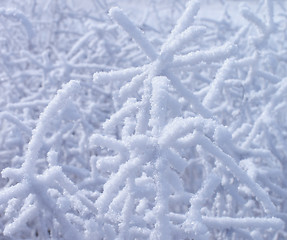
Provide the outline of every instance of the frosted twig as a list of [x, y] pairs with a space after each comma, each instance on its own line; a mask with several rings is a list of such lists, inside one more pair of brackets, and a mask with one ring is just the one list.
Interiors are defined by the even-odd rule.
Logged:
[[36, 127], [33, 131], [31, 140], [29, 143], [27, 152], [23, 166], [23, 169], [25, 169], [26, 174], [30, 175], [30, 174], [35, 172], [35, 164], [37, 160], [39, 151], [43, 142], [43, 138], [47, 130], [47, 126], [49, 125], [49, 121], [51, 121], [54, 117], [57, 112], [60, 109], [65, 106], [65, 104], [69, 101], [69, 97], [77, 91], [78, 91], [80, 86], [78, 81], [72, 81], [65, 85], [63, 89], [59, 90], [57, 94], [53, 100], [49, 104], [44, 111], [40, 116], [38, 123]]

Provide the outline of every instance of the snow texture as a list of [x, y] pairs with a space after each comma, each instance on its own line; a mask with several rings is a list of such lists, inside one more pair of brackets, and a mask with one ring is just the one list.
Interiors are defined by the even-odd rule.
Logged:
[[[168, 1], [88, 1], [15, 1], [0, 2], [0, 160], [0, 239], [61, 239], [70, 240], [113, 239], [183, 239], [198, 240], [221, 239], [286, 239], [287, 159], [287, 114], [286, 2], [277, 0], [231, 1]], [[209, 15], [211, 7], [215, 12]]]

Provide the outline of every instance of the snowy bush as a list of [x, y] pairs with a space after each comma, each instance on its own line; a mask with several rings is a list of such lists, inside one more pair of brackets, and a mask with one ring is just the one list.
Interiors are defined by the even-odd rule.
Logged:
[[[230, 1], [156, 1], [136, 2], [145, 7], [143, 16], [134, 12], [137, 6], [126, 2], [86, 1], [80, 6], [79, 1], [26, 1], [12, 1], [0, 7], [0, 79], [1, 83], [0, 142], [1, 171], [0, 212], [0, 239], [213, 239], [287, 239], [286, 188], [285, 174], [287, 170], [286, 117], [287, 104], [286, 59], [286, 5], [283, 1], [267, 0], [246, 2]], [[127, 17], [125, 10], [132, 16]], [[126, 9], [121, 10], [118, 4]]]

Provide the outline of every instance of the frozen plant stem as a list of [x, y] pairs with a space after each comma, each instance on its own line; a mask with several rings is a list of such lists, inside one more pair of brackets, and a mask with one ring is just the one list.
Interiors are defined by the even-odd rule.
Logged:
[[71, 81], [65, 85], [63, 89], [59, 90], [57, 94], [54, 98], [45, 109], [43, 113], [41, 114], [36, 127], [32, 132], [32, 136], [28, 146], [27, 153], [25, 157], [25, 161], [23, 165], [23, 169], [27, 178], [30, 176], [35, 174], [35, 164], [37, 160], [39, 151], [42, 146], [43, 139], [48, 129], [47, 128], [59, 110], [64, 107], [67, 102], [71, 100], [69, 97], [76, 93], [80, 89], [80, 85], [78, 81]]

